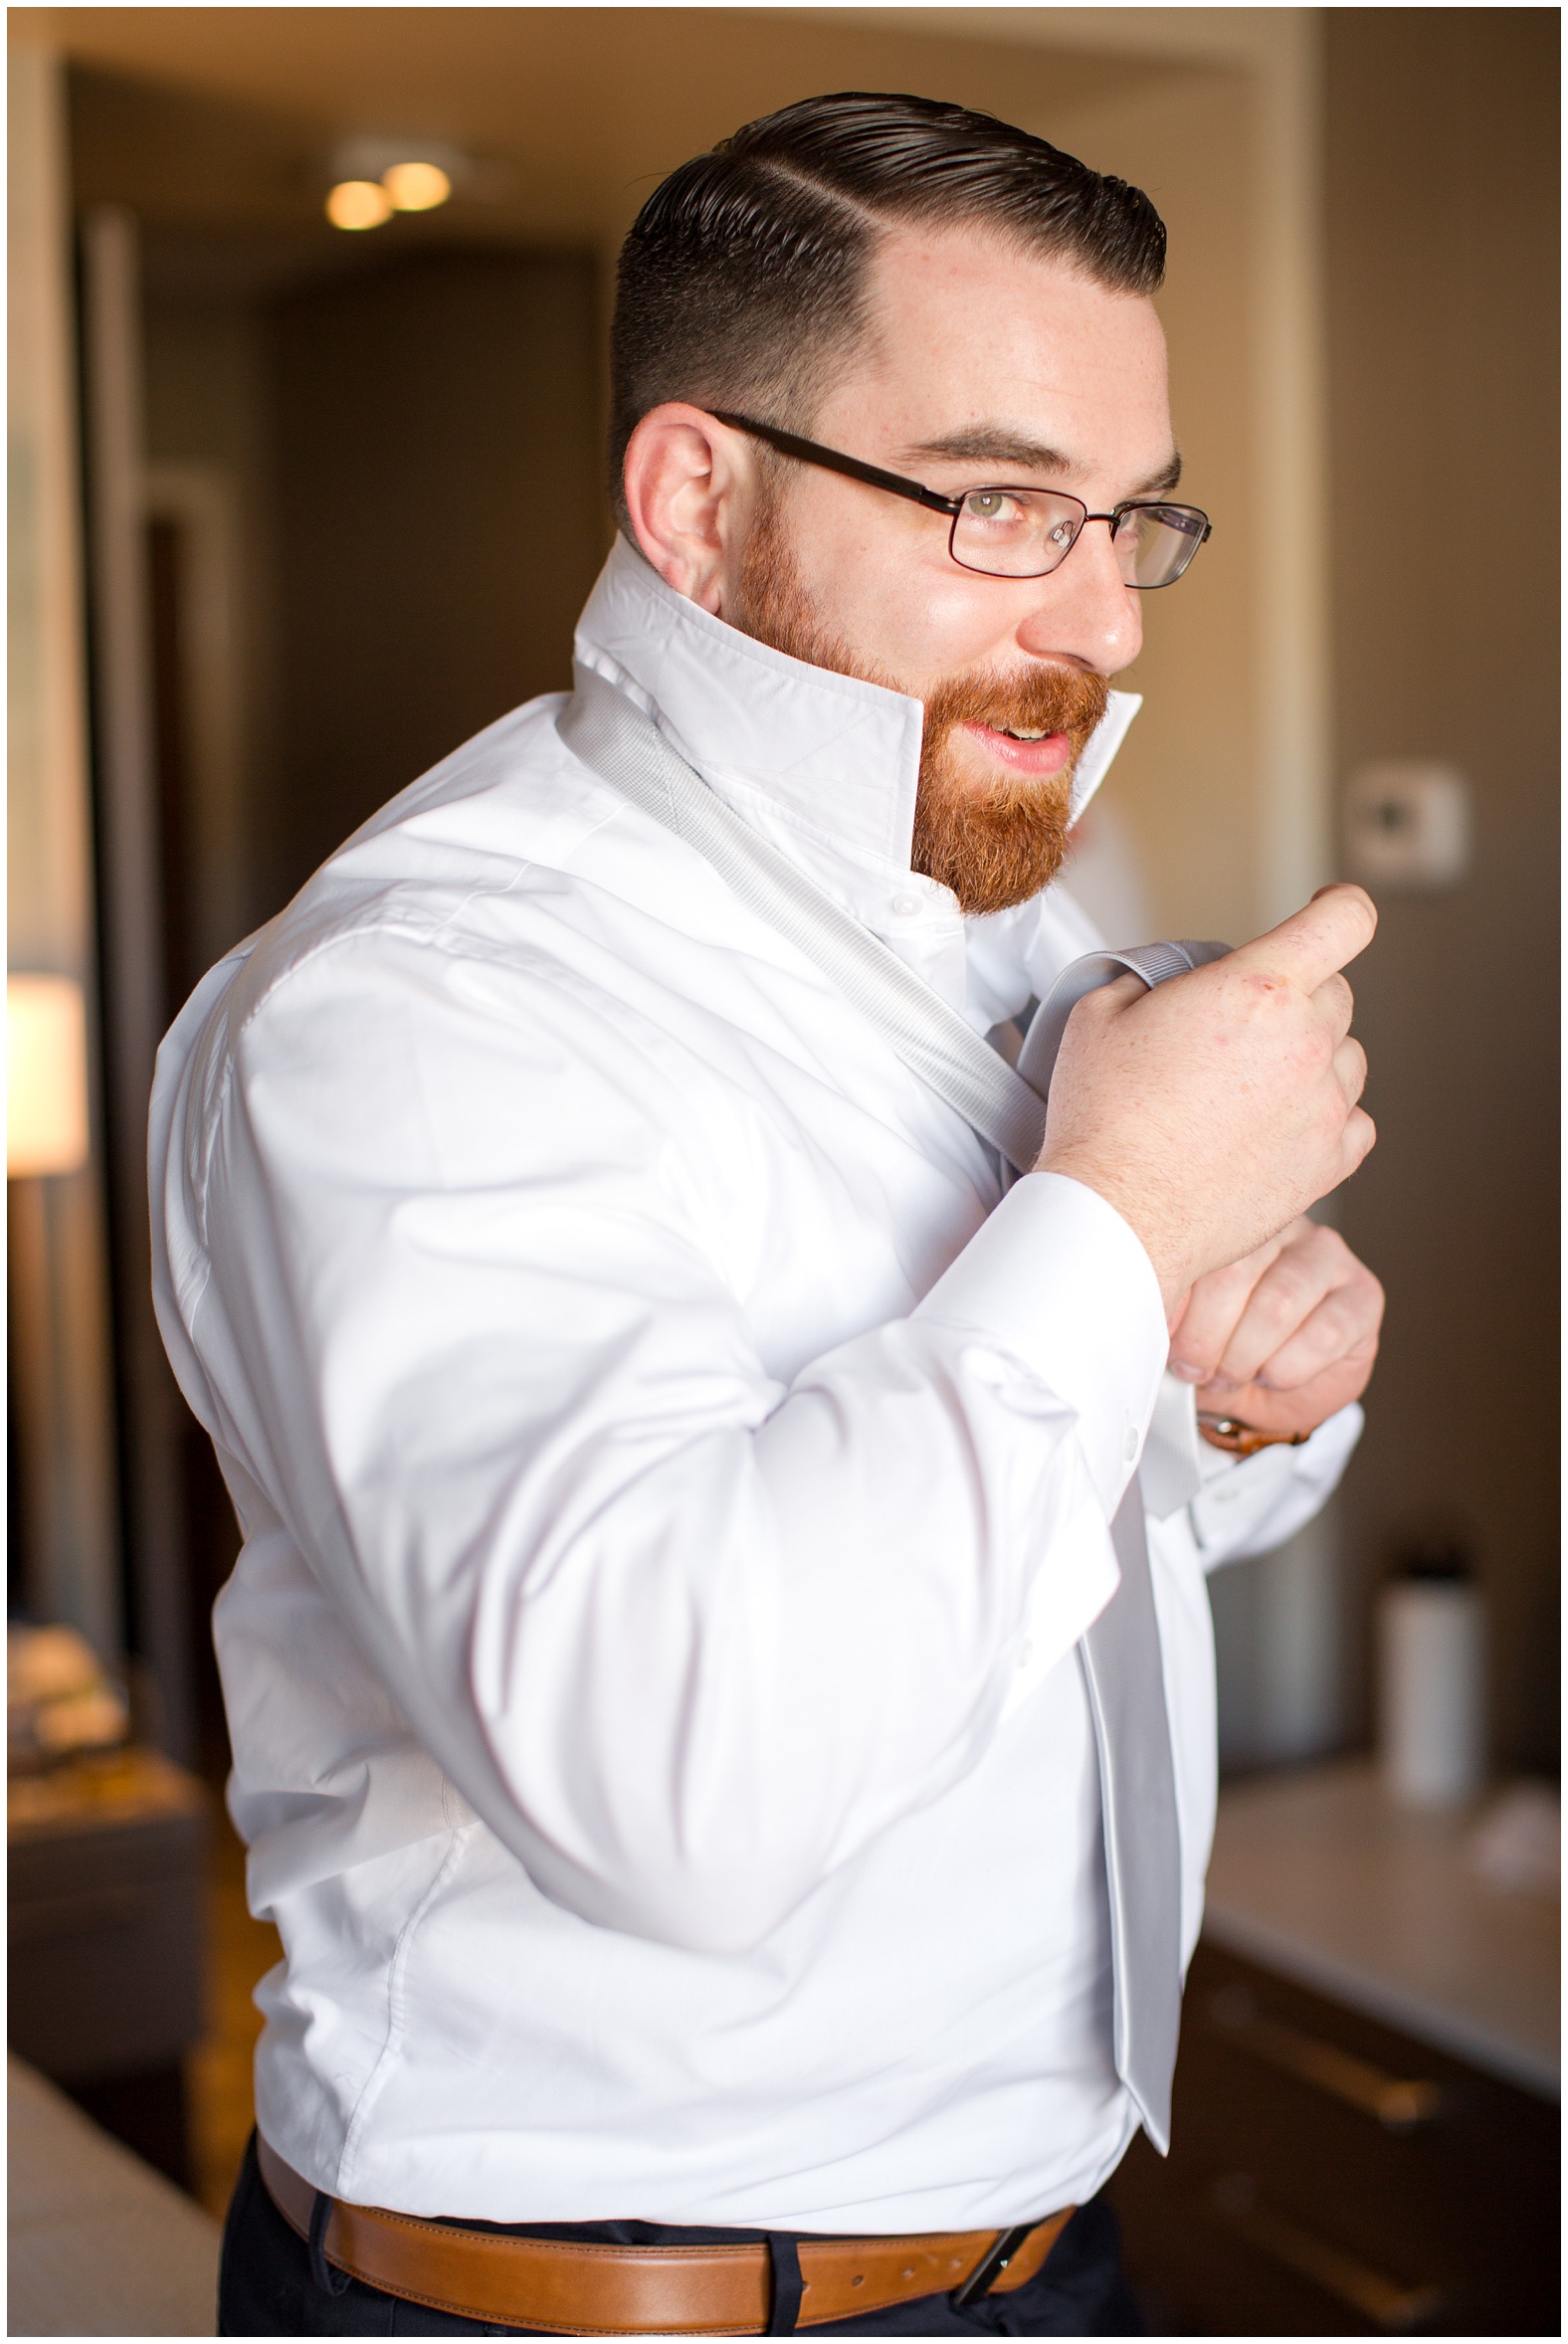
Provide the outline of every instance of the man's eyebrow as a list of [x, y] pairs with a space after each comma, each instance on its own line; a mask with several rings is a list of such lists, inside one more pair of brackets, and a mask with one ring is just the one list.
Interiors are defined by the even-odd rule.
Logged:
[[1183, 467], [1183, 461], [1179, 451], [1174, 453], [1166, 465], [1144, 483], [1130, 491], [1126, 502], [1169, 492], [1179, 485]]
[[1079, 469], [1073, 459], [1025, 434], [999, 426], [979, 426], [911, 446], [906, 453], [911, 461], [926, 457], [1004, 465], [1069, 475]]
[[[917, 463], [921, 458], [937, 458], [1052, 473], [1068, 482], [1087, 469], [1080, 462], [1032, 438], [1004, 427], [982, 426], [917, 444], [908, 449], [906, 460]], [[1179, 485], [1183, 461], [1178, 451], [1153, 475], [1127, 491], [1125, 502], [1169, 492]]]

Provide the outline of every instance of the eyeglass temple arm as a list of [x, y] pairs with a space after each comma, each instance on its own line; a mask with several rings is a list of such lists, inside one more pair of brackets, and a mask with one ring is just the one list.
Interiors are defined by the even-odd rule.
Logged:
[[732, 413], [710, 409], [715, 419], [761, 440], [786, 455], [879, 488], [951, 517], [960, 512], [962, 500], [947, 497], [921, 485], [781, 430]]

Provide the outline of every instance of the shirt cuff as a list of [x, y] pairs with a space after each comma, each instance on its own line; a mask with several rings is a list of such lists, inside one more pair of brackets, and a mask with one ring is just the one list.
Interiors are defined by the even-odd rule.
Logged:
[[1190, 1506], [1191, 1525], [1205, 1569], [1272, 1549], [1312, 1518], [1337, 1484], [1365, 1423], [1360, 1405], [1351, 1403], [1324, 1421], [1302, 1445], [1273, 1444], [1245, 1460], [1204, 1445], [1201, 1465], [1202, 1486]]
[[1021, 1177], [911, 1315], [973, 1329], [993, 1338], [1031, 1369], [1076, 1412], [1079, 1442], [1106, 1515], [1113, 1513], [1137, 1463], [1166, 1363], [1170, 1340], [1158, 1280], [1143, 1246], [1114, 1208], [1087, 1186], [1067, 1176], [1046, 1172]]

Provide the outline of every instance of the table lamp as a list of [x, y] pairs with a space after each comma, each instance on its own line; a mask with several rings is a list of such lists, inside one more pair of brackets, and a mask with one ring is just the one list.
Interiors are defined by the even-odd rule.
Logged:
[[85, 996], [81, 984], [56, 975], [28, 974], [7, 976], [7, 1113], [8, 1362], [16, 1430], [12, 1466], [21, 1502], [22, 1578], [29, 1610], [46, 1621], [68, 1611], [75, 1536], [71, 1514], [70, 1342], [63, 1329], [70, 1302], [62, 1286], [62, 1249], [70, 1240], [57, 1208], [70, 1200], [58, 1176], [80, 1173], [89, 1161], [89, 1105]]
[[89, 1160], [89, 1133], [86, 1007], [82, 986], [72, 979], [48, 975], [8, 975], [7, 994], [7, 1179], [56, 1175], [80, 1170]]

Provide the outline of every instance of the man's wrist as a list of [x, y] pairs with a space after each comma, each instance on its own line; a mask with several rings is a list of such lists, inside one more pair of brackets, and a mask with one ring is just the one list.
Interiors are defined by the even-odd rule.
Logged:
[[1090, 1189], [1115, 1211], [1143, 1247], [1157, 1279], [1168, 1320], [1193, 1282], [1195, 1275], [1144, 1188], [1099, 1161], [1091, 1151], [1071, 1147], [1054, 1148], [1049, 1143], [1035, 1167], [1036, 1172], [1058, 1174]]

